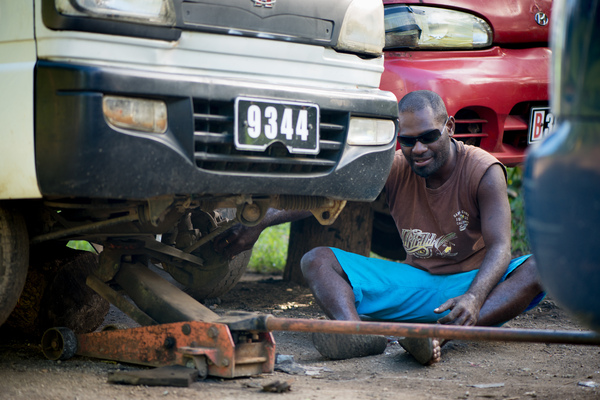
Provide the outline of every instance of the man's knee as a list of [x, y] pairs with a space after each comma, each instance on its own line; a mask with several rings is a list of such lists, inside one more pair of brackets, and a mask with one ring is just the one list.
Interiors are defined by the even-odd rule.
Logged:
[[323, 262], [326, 256], [325, 251], [330, 249], [323, 247], [318, 247], [311, 250], [305, 254], [301, 259], [301, 269], [304, 276], [311, 273], [314, 270], [319, 268]]
[[309, 281], [324, 268], [333, 268], [338, 274], [341, 269], [332, 250], [327, 247], [318, 247], [311, 250], [304, 255], [301, 260], [301, 270], [305, 278]]
[[544, 290], [543, 289], [539, 275], [535, 258], [532, 256], [526, 260], [514, 271], [506, 278], [509, 279], [517, 276], [517, 280], [528, 285], [532, 290], [532, 291], [541, 292]]

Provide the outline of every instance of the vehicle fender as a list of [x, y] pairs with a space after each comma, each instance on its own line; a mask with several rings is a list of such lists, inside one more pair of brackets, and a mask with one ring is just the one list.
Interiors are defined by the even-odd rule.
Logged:
[[34, 10], [32, 1], [5, 1], [0, 4], [0, 60], [0, 118], [2, 122], [0, 130], [0, 172], [0, 199], [40, 198], [41, 194], [38, 187], [35, 166], [34, 135], [34, 71], [36, 60], [36, 51], [34, 33]]

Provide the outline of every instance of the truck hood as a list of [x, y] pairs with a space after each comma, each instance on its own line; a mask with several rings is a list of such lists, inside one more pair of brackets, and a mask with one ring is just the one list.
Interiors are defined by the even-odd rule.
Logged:
[[[498, 0], [494, 1], [484, 0], [437, 0], [433, 1], [423, 0], [418, 1], [384, 0], [384, 5], [401, 4], [440, 7], [466, 12], [479, 16], [488, 22], [494, 31], [494, 44], [544, 43], [549, 42], [549, 29], [550, 28], [552, 0]], [[541, 20], [543, 25], [535, 21], [537, 13], [543, 13], [547, 18]]]
[[310, 0], [277, 2], [273, 0], [184, 0], [182, 4], [181, 20], [177, 24], [179, 28], [235, 35], [254, 36], [279, 40], [308, 43], [334, 47], [337, 42], [340, 29], [351, 0], [338, 0], [334, 1]]

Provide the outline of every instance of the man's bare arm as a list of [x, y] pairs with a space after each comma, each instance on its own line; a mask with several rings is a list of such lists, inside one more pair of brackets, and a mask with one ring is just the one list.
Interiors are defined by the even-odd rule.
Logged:
[[501, 166], [496, 164], [488, 169], [484, 175], [479, 186], [477, 196], [481, 215], [482, 233], [487, 250], [486, 255], [472, 284], [464, 295], [450, 299], [435, 310], [438, 314], [451, 309], [449, 314], [437, 321], [441, 323], [461, 325], [476, 325], [480, 310], [489, 294], [498, 283], [505, 272], [511, 258], [511, 217], [506, 188], [505, 176]]
[[269, 209], [261, 222], [255, 226], [251, 227], [238, 224], [229, 229], [217, 237], [214, 242], [214, 247], [216, 251], [223, 253], [226, 257], [231, 258], [244, 251], [249, 250], [254, 246], [260, 235], [266, 228], [287, 222], [291, 222], [305, 218], [312, 215], [310, 211], [290, 211], [273, 209]]

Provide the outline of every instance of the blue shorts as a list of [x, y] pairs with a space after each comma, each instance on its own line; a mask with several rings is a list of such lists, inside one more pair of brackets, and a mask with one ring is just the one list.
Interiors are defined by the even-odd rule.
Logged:
[[[428, 323], [433, 323], [451, 311], [439, 314], [432, 311], [441, 305], [448, 299], [462, 295], [468, 290], [478, 270], [454, 274], [440, 275], [434, 275], [406, 264], [384, 260], [366, 257], [335, 248], [331, 248], [349, 279], [355, 296], [355, 304], [359, 315], [363, 315], [376, 320]], [[531, 255], [525, 255], [511, 261], [501, 281], [505, 280], [508, 275], [522, 264]], [[542, 293], [531, 302], [526, 311], [531, 309], [538, 305], [546, 294]]]

